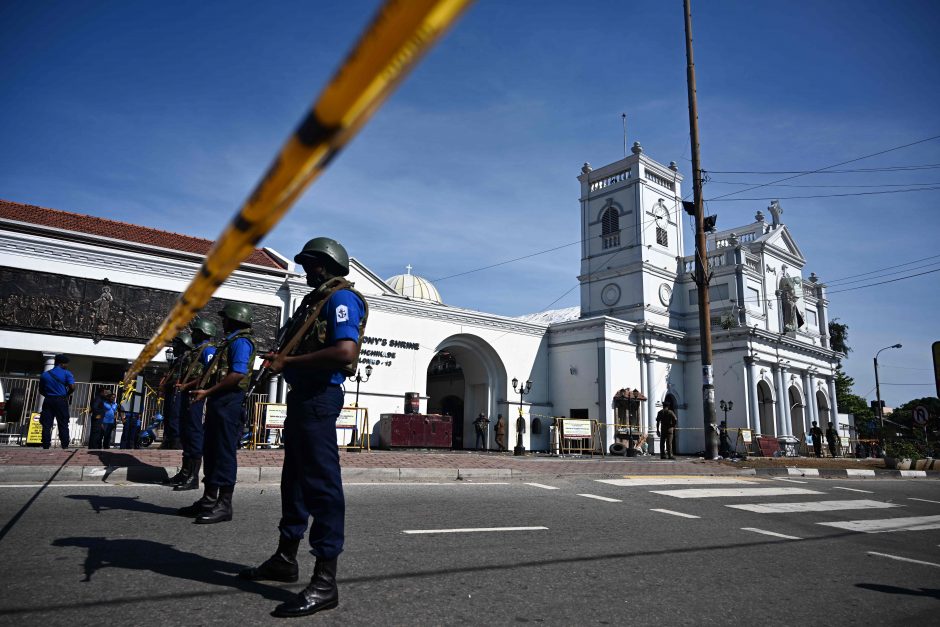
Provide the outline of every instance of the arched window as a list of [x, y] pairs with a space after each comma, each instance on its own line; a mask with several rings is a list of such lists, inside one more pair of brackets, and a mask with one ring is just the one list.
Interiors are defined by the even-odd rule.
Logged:
[[618, 246], [620, 245], [619, 211], [613, 207], [608, 207], [602, 217], [602, 232], [603, 248], [606, 249]]

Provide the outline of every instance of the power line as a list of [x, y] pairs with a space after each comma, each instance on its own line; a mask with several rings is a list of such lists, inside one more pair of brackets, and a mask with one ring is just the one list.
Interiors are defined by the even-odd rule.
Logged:
[[[728, 194], [709, 199], [712, 202], [756, 201], [773, 200], [798, 199], [806, 199], [873, 195], [928, 191], [940, 189], [940, 185], [934, 186], [895, 190], [890, 190], [863, 192], [834, 194], [811, 195], [791, 196], [752, 197], [748, 198], [726, 198]], [[774, 184], [766, 184], [758, 187], [766, 187]]]
[[[871, 280], [883, 278], [893, 275], [931, 267], [940, 262], [940, 261], [935, 261], [930, 263], [901, 270], [897, 270], [874, 276], [865, 278], [861, 278], [849, 281], [844, 281], [840, 283], [838, 287]], [[827, 285], [831, 285], [829, 282]]]
[[[913, 185], [920, 186], [935, 186], [940, 185], [940, 182], [931, 182], [927, 183], [918, 183], [878, 184], [833, 185], [821, 184], [789, 184], [783, 183], [772, 185], [774, 187], [811, 188], [849, 188], [853, 189], [858, 188], [898, 187], [908, 187]], [[708, 184], [745, 185], [752, 185], [752, 182], [734, 181], [717, 181], [709, 178]]]
[[940, 268], [935, 269], [915, 274], [870, 284], [837, 290], [829, 291], [828, 295], [844, 292], [867, 288], [908, 279], [933, 273], [940, 271]]
[[812, 174], [834, 174], [857, 173], [889, 172], [900, 171], [910, 171], [932, 169], [936, 169], [940, 168], [940, 164], [924, 164], [922, 165], [898, 166], [893, 166], [874, 168], [864, 168], [836, 170], [832, 169], [804, 171], [738, 171], [716, 170], [708, 170], [707, 172], [711, 174], [745, 174], [766, 175], [799, 174], [803, 175]]
[[719, 196], [712, 200], [723, 198], [745, 192], [750, 191], [810, 174], [820, 172], [843, 165], [869, 158], [916, 145], [940, 138], [940, 135], [938, 135], [873, 153], [838, 163], [815, 170], [803, 172], [774, 181], [767, 183], [757, 185], [746, 189], [740, 190]]
[[827, 285], [831, 285], [845, 280], [867, 275], [879, 273], [883, 271], [910, 265], [931, 259], [940, 258], [940, 254], [939, 254], [896, 265], [887, 267], [864, 273], [843, 277], [826, 282]]

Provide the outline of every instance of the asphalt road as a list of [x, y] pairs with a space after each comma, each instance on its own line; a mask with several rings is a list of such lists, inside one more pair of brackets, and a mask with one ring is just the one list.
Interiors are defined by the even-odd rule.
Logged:
[[[689, 478], [702, 484], [682, 484], [683, 478], [635, 477], [643, 486], [579, 479], [546, 479], [543, 483], [347, 484], [347, 546], [340, 562], [340, 608], [304, 620], [328, 625], [424, 625], [595, 624], [700, 625], [757, 622], [764, 624], [931, 624], [940, 611], [940, 484], [931, 480], [870, 480]], [[262, 560], [274, 549], [279, 508], [278, 486], [253, 484], [237, 488], [233, 522], [202, 527], [172, 514], [193, 499], [159, 486], [92, 484], [46, 486], [0, 486], [0, 625], [233, 625], [284, 624], [268, 615], [273, 606], [304, 586], [243, 583], [233, 575], [242, 567]], [[309, 574], [314, 558], [301, 554], [302, 573]]]

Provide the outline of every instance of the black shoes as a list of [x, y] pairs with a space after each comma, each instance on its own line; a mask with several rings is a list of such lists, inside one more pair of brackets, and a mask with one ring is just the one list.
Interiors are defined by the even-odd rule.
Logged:
[[199, 473], [201, 466], [201, 458], [187, 458], [184, 462], [184, 469], [186, 476], [174, 485], [174, 491], [185, 491], [198, 489], [199, 483]]
[[167, 485], [175, 486], [185, 482], [188, 480], [191, 473], [191, 460], [187, 457], [183, 457], [181, 467], [178, 473], [166, 481]]
[[233, 512], [232, 507], [232, 497], [235, 486], [220, 486], [218, 489], [218, 499], [208, 511], [204, 511], [196, 517], [195, 523], [200, 524], [212, 524], [222, 522], [231, 521]]
[[310, 615], [320, 611], [336, 608], [338, 604], [338, 593], [336, 583], [336, 577], [337, 559], [327, 560], [318, 557], [315, 567], [314, 572], [309, 585], [291, 600], [277, 606], [271, 615], [277, 617], [297, 617]]
[[300, 541], [287, 539], [280, 536], [277, 552], [259, 566], [247, 568], [239, 572], [239, 578], [253, 581], [264, 580], [292, 583], [297, 581], [299, 576], [296, 557]]
[[184, 507], [177, 510], [178, 515], [186, 517], [195, 517], [212, 510], [216, 503], [219, 497], [219, 488], [206, 485], [204, 489], [204, 495], [190, 506]]

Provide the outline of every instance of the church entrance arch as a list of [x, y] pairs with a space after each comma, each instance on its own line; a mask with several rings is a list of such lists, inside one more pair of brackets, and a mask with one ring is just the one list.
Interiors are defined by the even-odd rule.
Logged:
[[772, 392], [770, 387], [766, 381], [760, 380], [757, 385], [757, 402], [759, 434], [765, 436], [776, 436], [776, 431], [774, 425], [774, 401]]
[[825, 425], [829, 422], [833, 422], [835, 427], [838, 428], [836, 424], [836, 416], [831, 410], [827, 396], [823, 391], [819, 390], [816, 393], [816, 398], [819, 420], [819, 421]]
[[[480, 412], [484, 413], [490, 420], [489, 430], [492, 434], [499, 409], [497, 405], [498, 399], [506, 397], [506, 371], [501, 359], [494, 349], [482, 338], [469, 334], [456, 334], [437, 344], [434, 357], [428, 365], [427, 379], [428, 412], [449, 415], [453, 418], [453, 448], [468, 448], [475, 443], [473, 421]], [[492, 442], [492, 435], [486, 440]]]
[[800, 437], [808, 431], [808, 427], [805, 418], [805, 413], [806, 405], [803, 399], [803, 395], [797, 386], [791, 385], [788, 392], [788, 402], [790, 407], [791, 425], [791, 433], [793, 436]]

